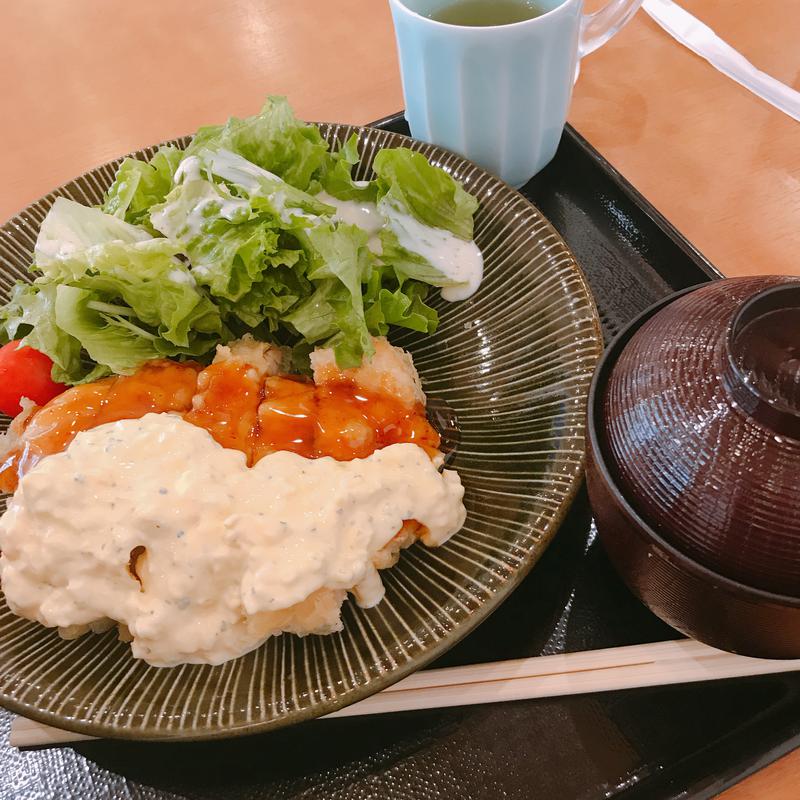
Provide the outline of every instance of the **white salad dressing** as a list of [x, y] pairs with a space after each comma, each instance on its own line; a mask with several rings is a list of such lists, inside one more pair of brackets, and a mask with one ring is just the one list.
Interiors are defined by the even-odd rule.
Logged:
[[[475, 242], [461, 239], [448, 230], [426, 225], [390, 199], [384, 198], [376, 204], [368, 201], [342, 200], [322, 190], [316, 195], [316, 199], [334, 208], [333, 220], [358, 226], [369, 235], [368, 246], [376, 254], [383, 252], [379, 233], [384, 228], [392, 230], [402, 247], [425, 258], [434, 268], [444, 275], [449, 284], [441, 287], [441, 296], [448, 301], [466, 300], [478, 290], [483, 276], [483, 255]], [[226, 150], [220, 150], [215, 153], [208, 151], [184, 159], [176, 171], [175, 183], [197, 181], [198, 187], [196, 204], [185, 218], [181, 220], [180, 231], [169, 219], [169, 203], [151, 214], [152, 225], [166, 235], [175, 235], [183, 239], [203, 234], [202, 225], [212, 212], [232, 221], [246, 219], [249, 214], [249, 203], [239, 198], [229, 197], [202, 177], [202, 158], [206, 158], [213, 173], [236, 184], [251, 193], [262, 187], [264, 178], [276, 186], [268, 195], [284, 223], [290, 224], [293, 218], [302, 219], [306, 228], [316, 224], [324, 218], [287, 205], [286, 183], [279, 177]], [[195, 264], [195, 270], [202, 269], [203, 264]]]
[[308, 221], [301, 227], [308, 228], [314, 226], [323, 219], [318, 215], [303, 211], [300, 207], [286, 206], [286, 200], [285, 193], [280, 190], [270, 195], [270, 200], [276, 208], [280, 209], [280, 218], [286, 224], [292, 224], [293, 218], [297, 218]]
[[153, 238], [144, 230], [106, 213], [97, 208], [86, 206], [63, 197], [57, 197], [47, 214], [41, 225], [34, 249], [34, 260], [38, 267], [44, 267], [54, 262], [75, 257], [90, 249], [112, 241], [130, 244], [149, 240]]
[[201, 151], [201, 157], [207, 160], [211, 170], [214, 174], [242, 188], [249, 194], [257, 193], [261, 188], [263, 179], [282, 185], [286, 185], [282, 178], [271, 172], [224, 148], [215, 151], [205, 150]]
[[377, 235], [385, 223], [385, 218], [379, 212], [376, 204], [368, 201], [348, 200], [342, 200], [331, 195], [323, 190], [316, 195], [317, 199], [326, 204], [337, 208], [333, 218], [347, 224], [355, 225], [369, 234], [370, 238], [367, 245], [376, 255], [381, 253], [381, 242]]
[[216, 152], [205, 150], [201, 152], [201, 157], [207, 160], [214, 174], [238, 186], [250, 195], [257, 194], [271, 186], [272, 190], [266, 193], [267, 198], [276, 210], [284, 223], [291, 224], [293, 217], [309, 220], [309, 224], [314, 224], [321, 219], [318, 215], [305, 212], [300, 208], [289, 205], [290, 199], [288, 195], [291, 188], [281, 177], [261, 167], [226, 149], [220, 149]]
[[217, 215], [232, 222], [242, 222], [248, 219], [250, 212], [250, 206], [247, 200], [231, 196], [221, 187], [205, 179], [201, 159], [197, 156], [187, 156], [181, 163], [175, 173], [175, 185], [183, 184], [183, 191], [192, 202], [187, 202], [187, 197], [182, 195], [179, 201], [170, 201], [169, 196], [161, 206], [155, 207], [150, 216], [152, 226], [169, 238], [174, 238], [180, 241], [188, 241], [206, 235], [205, 227], [208, 222]]
[[439, 472], [422, 449], [409, 443], [391, 445], [364, 459], [341, 463], [329, 458], [310, 460], [289, 452], [272, 453], [249, 469], [242, 453], [220, 447], [207, 432], [172, 414], [149, 414], [138, 420], [124, 420], [79, 433], [65, 452], [45, 458], [24, 477], [0, 522], [0, 578], [11, 611], [50, 627], [86, 626], [107, 618], [128, 626], [134, 655], [158, 666], [188, 662], [217, 664], [247, 652], [280, 631], [326, 633], [340, 628], [339, 607], [348, 589], [366, 606], [379, 602], [384, 592], [372, 560], [410, 518], [428, 527], [425, 543], [434, 547], [444, 542], [464, 524], [463, 488], [455, 471]]
[[198, 180], [202, 178], [202, 165], [200, 159], [196, 156], [186, 156], [180, 163], [175, 172], [173, 181], [175, 185], [190, 180]]
[[383, 227], [385, 220], [379, 212], [376, 204], [368, 201], [344, 200], [337, 198], [321, 190], [315, 197], [323, 203], [336, 207], [336, 212], [333, 218], [349, 224], [356, 225], [371, 235], [376, 233]]
[[467, 299], [476, 292], [480, 285], [483, 275], [483, 255], [474, 241], [465, 241], [447, 230], [426, 225], [402, 210], [384, 197], [378, 204], [378, 210], [385, 217], [388, 227], [396, 234], [399, 244], [404, 248], [425, 258], [428, 262], [452, 281], [452, 285], [442, 287], [441, 294], [446, 301], [457, 301]]
[[168, 273], [168, 277], [173, 283], [196, 286], [196, 282], [193, 275], [187, 270], [174, 269]]

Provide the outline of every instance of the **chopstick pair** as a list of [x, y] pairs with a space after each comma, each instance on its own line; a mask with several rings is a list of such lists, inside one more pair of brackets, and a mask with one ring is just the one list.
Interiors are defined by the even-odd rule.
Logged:
[[[673, 641], [536, 657], [467, 666], [427, 670], [416, 673], [375, 695], [328, 715], [323, 719], [550, 697], [799, 671], [800, 660], [772, 660], [748, 658], [721, 651], [691, 640]], [[17, 747], [55, 745], [94, 738], [55, 728], [18, 716], [12, 722], [9, 743]]]

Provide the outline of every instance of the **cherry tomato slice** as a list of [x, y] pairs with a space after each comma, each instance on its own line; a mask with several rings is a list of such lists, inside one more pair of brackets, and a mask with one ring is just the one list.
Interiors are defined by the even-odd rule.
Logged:
[[20, 399], [26, 397], [41, 406], [66, 389], [65, 385], [54, 382], [51, 377], [52, 360], [46, 355], [28, 346], [19, 347], [20, 341], [12, 341], [0, 348], [0, 411], [10, 416], [16, 416], [21, 410]]

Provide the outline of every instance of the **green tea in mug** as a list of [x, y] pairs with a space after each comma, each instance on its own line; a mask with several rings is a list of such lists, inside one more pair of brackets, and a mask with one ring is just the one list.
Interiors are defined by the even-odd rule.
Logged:
[[457, 0], [426, 16], [438, 22], [455, 25], [483, 27], [503, 25], [526, 21], [540, 16], [549, 10], [530, 0]]

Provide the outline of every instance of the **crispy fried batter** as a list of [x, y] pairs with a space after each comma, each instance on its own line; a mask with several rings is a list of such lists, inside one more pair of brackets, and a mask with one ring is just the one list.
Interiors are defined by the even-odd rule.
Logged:
[[[312, 356], [316, 384], [295, 376], [278, 375], [287, 358], [281, 348], [258, 342], [249, 336], [227, 346], [219, 346], [214, 362], [204, 369], [194, 363], [178, 363], [164, 360], [149, 362], [133, 376], [110, 378], [71, 388], [38, 410], [29, 401], [0, 442], [0, 491], [14, 491], [19, 477], [47, 455], [65, 450], [78, 432], [115, 420], [140, 417], [149, 412], [177, 412], [194, 425], [205, 429], [224, 447], [244, 451], [250, 466], [269, 453], [287, 449], [309, 458], [329, 456], [341, 461], [366, 457], [377, 449], [399, 442], [416, 442], [434, 458], [439, 457], [439, 435], [425, 418], [424, 397], [411, 356], [383, 339], [375, 339], [375, 356], [370, 363], [356, 369], [340, 370], [331, 350], [317, 350]], [[397, 535], [376, 557], [375, 567], [382, 569], [395, 563], [401, 550], [421, 536], [421, 525], [408, 519]]]

